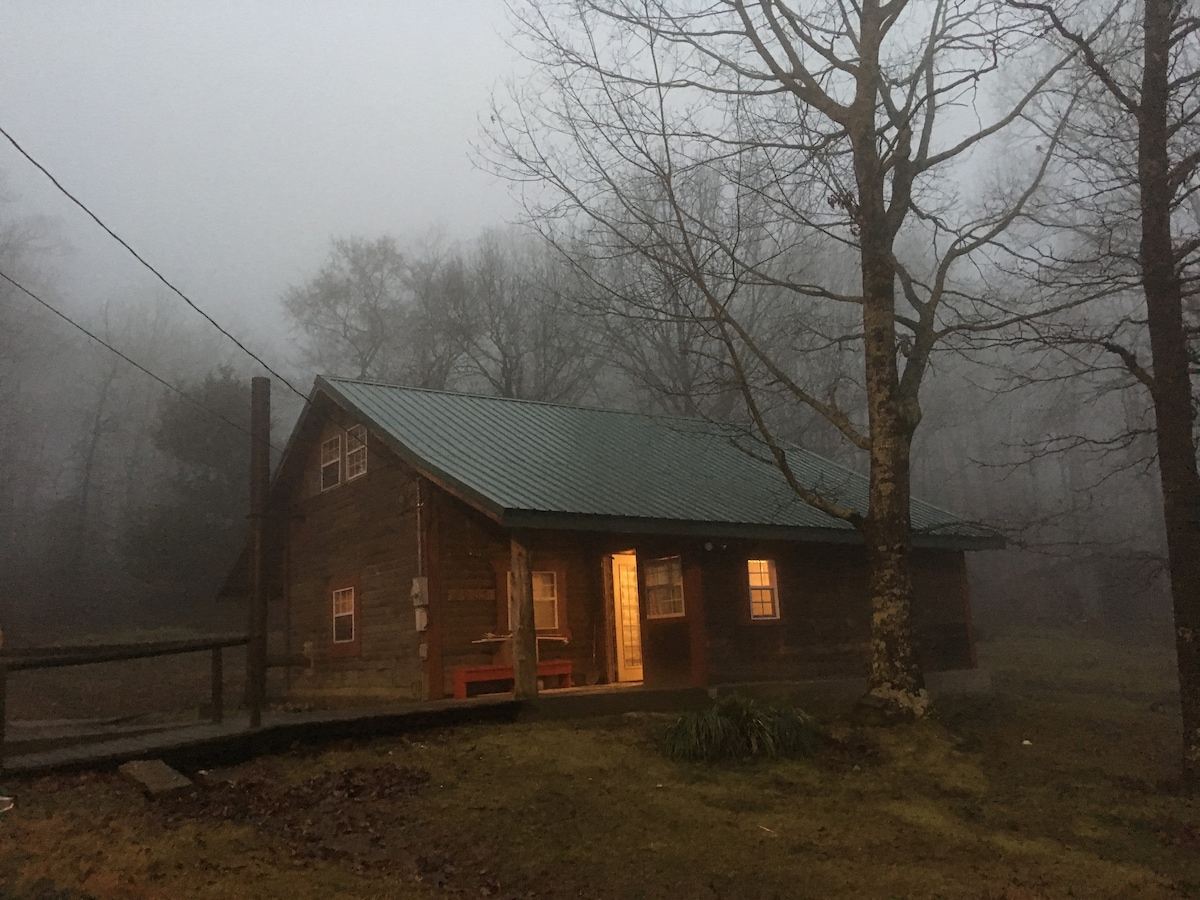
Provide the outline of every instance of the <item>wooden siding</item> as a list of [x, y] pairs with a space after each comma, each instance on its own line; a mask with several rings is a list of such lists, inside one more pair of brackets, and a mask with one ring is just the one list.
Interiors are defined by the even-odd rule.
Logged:
[[[708, 622], [709, 681], [713, 683], [866, 675], [870, 611], [865, 552], [860, 546], [769, 544], [714, 547], [705, 566], [707, 586], [705, 614]], [[927, 671], [973, 667], [963, 552], [926, 550], [913, 553], [915, 624], [922, 663]], [[779, 619], [757, 620], [751, 619], [746, 564], [749, 557], [775, 560], [781, 613]]]
[[[286, 593], [289, 603], [289, 650], [300, 654], [310, 642], [312, 666], [292, 674], [290, 694], [294, 699], [314, 701], [425, 698], [410, 591], [416, 570], [416, 481], [412, 471], [369, 435], [367, 474], [350, 481], [343, 480], [337, 487], [320, 490], [320, 444], [352, 422], [326, 422], [321, 429], [310, 434], [307, 447], [296, 447], [305, 460], [300, 475], [291, 482], [286, 527]], [[348, 653], [332, 643], [332, 587], [352, 580], [357, 586], [357, 652]]]
[[[429, 482], [421, 480], [423, 569], [429, 578], [429, 626], [424, 634], [417, 633], [409, 590], [418, 571], [418, 478], [410, 468], [369, 434], [367, 475], [322, 492], [320, 481], [320, 443], [354, 423], [326, 406], [297, 437], [293, 462], [270, 502], [277, 535], [271, 546], [272, 625], [279, 633], [272, 650], [300, 654], [311, 641], [311, 666], [291, 671], [289, 696], [301, 702], [344, 703], [450, 696], [454, 667], [507, 662], [502, 644], [474, 643], [486, 634], [507, 632], [507, 574], [510, 563], [510, 535], [487, 516]], [[684, 569], [685, 617], [674, 620], [646, 621], [643, 583], [642, 630], [645, 684], [659, 687], [865, 674], [870, 618], [865, 557], [862, 547], [780, 542], [718, 542], [645, 536], [534, 531], [528, 535], [533, 570], [555, 570], [559, 591], [559, 632], [566, 642], [542, 641], [538, 648], [542, 659], [571, 659], [574, 685], [600, 683], [613, 676], [614, 636], [608, 623], [610, 599], [603, 564], [608, 554], [633, 549], [640, 560], [679, 555]], [[915, 612], [921, 660], [928, 671], [974, 666], [964, 553], [924, 550], [913, 553]], [[746, 567], [748, 557], [775, 560], [781, 617], [767, 621], [751, 619]], [[358, 646], [351, 653], [332, 644], [332, 586], [348, 583], [356, 585]]]
[[[507, 533], [487, 517], [443, 492], [439, 494], [438, 545], [444, 600], [442, 627], [443, 690], [449, 693], [454, 667], [509, 663], [503, 645], [472, 643], [491, 633], [507, 633], [507, 575], [510, 565], [510, 540]], [[541, 660], [571, 659], [574, 685], [599, 682], [603, 674], [604, 634], [602, 576], [599, 556], [585, 536], [569, 533], [534, 532], [530, 539], [531, 566], [534, 571], [555, 571], [558, 577], [559, 605], [559, 635], [568, 639], [564, 642], [545, 640], [538, 643]]]
[[919, 654], [925, 671], [941, 671], [976, 667], [970, 614], [969, 589], [965, 555], [962, 551], [917, 550], [913, 554], [914, 614]]

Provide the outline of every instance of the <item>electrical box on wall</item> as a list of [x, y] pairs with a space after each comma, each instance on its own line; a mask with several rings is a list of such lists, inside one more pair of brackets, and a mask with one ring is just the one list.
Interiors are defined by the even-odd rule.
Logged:
[[427, 629], [427, 610], [423, 607], [419, 607], [414, 610], [415, 616], [415, 628], [418, 633], [423, 632]]
[[411, 591], [411, 596], [413, 607], [423, 607], [428, 606], [429, 602], [428, 595], [428, 578], [425, 576], [420, 576], [413, 579]]

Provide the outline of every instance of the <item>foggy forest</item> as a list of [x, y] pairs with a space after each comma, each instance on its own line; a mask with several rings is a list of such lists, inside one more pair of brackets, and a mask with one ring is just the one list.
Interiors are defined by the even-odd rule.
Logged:
[[[1200, 367], [1200, 21], [1194, 3], [1169, 0], [686, 3], [669, 0], [513, 1], [497, 23], [509, 69], [493, 72], [457, 156], [509, 199], [493, 218], [317, 216], [250, 312], [231, 311], [205, 289], [203, 259], [181, 279], [151, 251], [122, 278], [81, 274], [74, 228], [88, 228], [114, 258], [130, 256], [89, 215], [143, 252], [114, 195], [92, 203], [86, 182], [40, 153], [37, 132], [5, 131], [0, 222], [0, 618], [6, 644], [31, 645], [141, 628], [219, 629], [245, 618], [214, 599], [244, 543], [248, 510], [250, 378], [272, 377], [274, 458], [278, 458], [318, 374], [439, 390], [703, 419], [740, 427], [771, 447], [802, 446], [872, 478], [871, 509], [843, 510], [797, 486], [805, 501], [858, 526], [872, 551], [872, 596], [903, 598], [909, 493], [1004, 535], [1005, 549], [970, 554], [972, 616], [980, 638], [1008, 627], [1098, 626], [1174, 645], [1183, 692], [1185, 779], [1200, 780], [1200, 590], [1200, 490], [1196, 462], [1196, 377]], [[899, 636], [873, 635], [890, 669], [871, 672], [890, 692], [917, 696]], [[206, 251], [184, 218], [152, 227], [162, 241]], [[40, 205], [43, 166], [74, 198]]]
[[[749, 418], [721, 335], [676, 242], [701, 241], [702, 265], [775, 370], [748, 368], [764, 416], [778, 436], [866, 472], [867, 458], [826, 418], [788, 393], [791, 384], [834, 403], [859, 427], [865, 422], [861, 326], [843, 297], [857, 289], [856, 225], [838, 197], [849, 160], [800, 146], [775, 151], [766, 138], [730, 134], [736, 155], [682, 128], [698, 116], [689, 87], [648, 120], [622, 118], [642, 99], [633, 81], [602, 122], [644, 153], [621, 169], [603, 159], [548, 159], [552, 188], [532, 191], [525, 221], [458, 237], [431, 225], [399, 233], [345, 233], [280, 286], [256, 351], [304, 394], [315, 374], [335, 374], [445, 390], [741, 421]], [[981, 149], [922, 178], [920, 214], [897, 235], [897, 250], [921, 296], [935, 289], [946, 298], [934, 314], [944, 337], [929, 354], [912, 454], [913, 494], [1004, 532], [1010, 549], [975, 558], [979, 617], [1108, 618], [1138, 626], [1169, 621], [1165, 539], [1151, 397], [1139, 374], [1152, 365], [1140, 283], [1136, 128], [1034, 3], [1029, 10], [996, 9], [1024, 28], [983, 79], [947, 76], [944, 143], [961, 136], [972, 110], [1016, 105], [1009, 75], [1031, 59], [1061, 70], [1026, 100], [997, 148]], [[210, 603], [244, 531], [248, 456], [248, 378], [262, 368], [154, 278], [134, 295], [96, 286], [77, 322], [170, 384], [168, 389], [6, 282], [3, 286], [3, 520], [3, 617], [12, 634], [186, 617]], [[1173, 154], [1171, 224], [1183, 294], [1183, 327], [1190, 334], [1197, 206], [1191, 191], [1189, 33], [1177, 36], [1167, 118]], [[544, 140], [558, 155], [575, 151], [550, 129], [591, 86], [553, 82], [562, 93], [535, 109], [529, 96], [495, 95], [504, 123], [474, 137], [478, 165], [529, 166], [516, 140]], [[56, 290], [55, 222], [19, 211], [10, 187], [4, 216], [3, 273], [56, 308], [74, 309]], [[1118, 5], [1111, 21], [1097, 20], [1096, 53], [1109, 53], [1120, 85], [1138, 85], [1132, 12]], [[576, 167], [604, 168], [612, 185], [594, 188], [595, 199], [563, 201]], [[946, 248], [1015, 211], [1005, 230], [962, 259], [948, 259]], [[284, 442], [302, 399], [277, 382], [274, 441]], [[715, 104], [703, 112], [709, 129], [753, 127]], [[904, 359], [914, 338], [902, 317], [897, 352]], [[660, 159], [647, 142], [656, 135], [680, 160]], [[667, 215], [675, 203], [692, 223], [681, 228]], [[736, 238], [748, 248], [744, 257], [723, 244]], [[975, 59], [947, 64], [971, 75]], [[673, 182], [653, 176], [670, 164]], [[543, 134], [533, 114], [552, 119]]]

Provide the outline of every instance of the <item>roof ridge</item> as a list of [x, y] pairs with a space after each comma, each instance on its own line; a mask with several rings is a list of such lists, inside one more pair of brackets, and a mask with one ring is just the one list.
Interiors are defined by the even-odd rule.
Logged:
[[555, 403], [549, 401], [507, 397], [470, 391], [460, 391], [411, 386], [370, 379], [359, 379], [336, 376], [319, 375], [316, 380], [330, 383], [346, 383], [394, 389], [405, 391], [455, 397], [462, 397], [516, 404], [624, 415], [648, 419], [685, 422], [696, 424], [714, 425], [724, 428], [741, 428], [741, 426], [693, 416], [675, 415], [663, 413], [651, 413], [601, 406], [587, 406], [580, 403]]

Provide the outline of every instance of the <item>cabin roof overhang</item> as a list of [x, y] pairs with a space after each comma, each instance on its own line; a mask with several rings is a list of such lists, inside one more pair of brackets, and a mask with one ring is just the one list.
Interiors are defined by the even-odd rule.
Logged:
[[[860, 545], [864, 542], [861, 533], [849, 526], [845, 528], [823, 528], [767, 525], [756, 523], [721, 522], [590, 515], [529, 510], [507, 510], [492, 519], [507, 529], [535, 531], [567, 531], [672, 537], [733, 539], [737, 540]], [[995, 550], [1004, 548], [1005, 542], [1001, 535], [971, 536], [913, 533], [912, 541], [913, 548], [952, 550]]]
[[[576, 531], [597, 533], [766, 540], [819, 543], [862, 544], [862, 534], [849, 524], [827, 519], [830, 525], [820, 526], [672, 517], [609, 515], [569, 510], [518, 508], [508, 506], [461, 478], [426, 455], [418, 452], [339, 387], [338, 381], [317, 377], [309, 403], [316, 403], [319, 395], [325, 397], [347, 414], [365, 422], [379, 440], [418, 474], [506, 529]], [[1000, 550], [1006, 545], [1003, 536], [989, 529], [957, 522], [947, 528], [913, 529], [912, 542], [916, 548], [960, 550]]]

